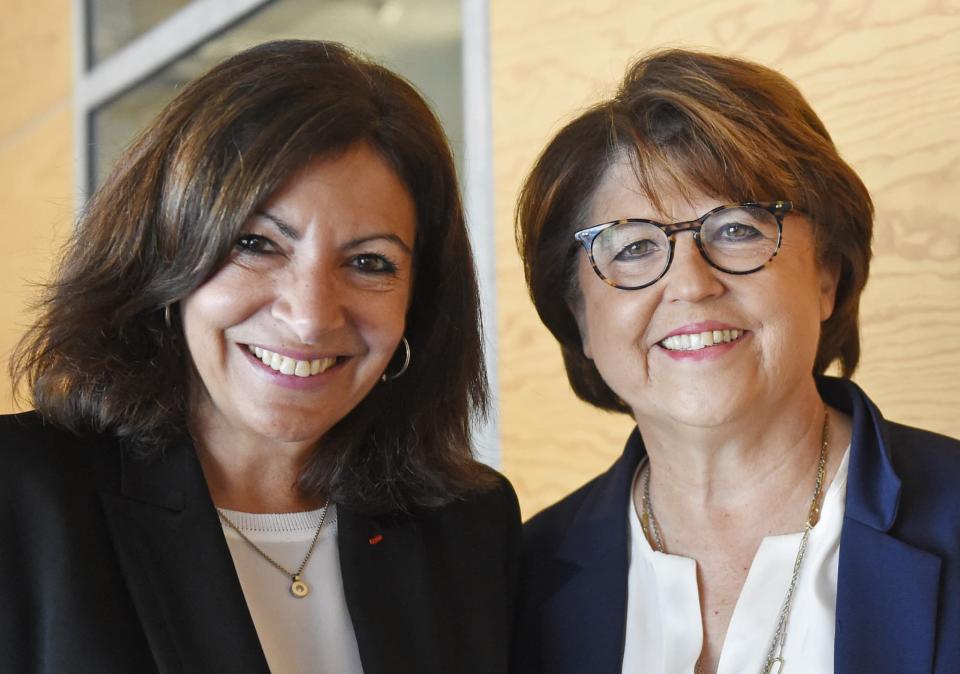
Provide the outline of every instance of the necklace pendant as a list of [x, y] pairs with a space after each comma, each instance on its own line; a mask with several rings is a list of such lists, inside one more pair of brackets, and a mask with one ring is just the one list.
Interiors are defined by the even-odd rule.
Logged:
[[778, 657], [774, 659], [769, 661], [768, 662], [764, 670], [764, 674], [780, 674], [783, 668], [784, 661], [782, 657]]
[[297, 575], [292, 577], [290, 589], [292, 595], [298, 598], [304, 598], [310, 593], [310, 586]]

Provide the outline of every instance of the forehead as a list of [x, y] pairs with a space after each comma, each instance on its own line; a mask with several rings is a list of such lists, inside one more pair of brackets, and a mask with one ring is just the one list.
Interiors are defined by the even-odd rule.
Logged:
[[645, 180], [640, 179], [632, 163], [626, 158], [618, 158], [607, 167], [592, 196], [587, 211], [587, 221], [584, 227], [623, 218], [637, 218], [648, 219], [667, 223], [694, 219], [721, 204], [728, 203], [730, 199], [708, 194], [697, 187], [683, 189], [661, 170], [654, 173]]
[[371, 228], [391, 230], [412, 241], [416, 226], [415, 206], [409, 190], [393, 169], [376, 150], [365, 143], [360, 143], [336, 155], [315, 158], [290, 177], [264, 204], [265, 208], [280, 215], [295, 225], [335, 224], [344, 229]]

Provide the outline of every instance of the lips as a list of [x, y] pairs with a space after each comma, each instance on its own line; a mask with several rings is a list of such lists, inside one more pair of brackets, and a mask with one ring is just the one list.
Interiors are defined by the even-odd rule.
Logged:
[[283, 355], [254, 345], [247, 345], [247, 349], [258, 359], [273, 370], [282, 374], [305, 378], [321, 374], [337, 363], [337, 357], [325, 357], [316, 359], [302, 360]]

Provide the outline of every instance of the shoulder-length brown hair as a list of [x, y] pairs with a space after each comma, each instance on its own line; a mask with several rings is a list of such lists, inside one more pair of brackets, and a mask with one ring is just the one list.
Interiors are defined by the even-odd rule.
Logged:
[[417, 214], [414, 285], [406, 332], [414, 358], [403, 377], [378, 386], [325, 436], [299, 480], [305, 493], [326, 493], [335, 501], [368, 510], [435, 506], [491, 483], [491, 473], [473, 460], [470, 448], [471, 417], [486, 413], [487, 387], [482, 354], [478, 289], [452, 157], [440, 124], [416, 90], [399, 76], [333, 42], [279, 41], [261, 45], [231, 57], [185, 88], [134, 141], [86, 208], [63, 253], [57, 275], [39, 304], [39, 317], [15, 350], [10, 368], [17, 391], [25, 390], [42, 416], [75, 432], [90, 430], [115, 434], [142, 453], [151, 453], [187, 435], [188, 387], [193, 371], [176, 311], [168, 324], [163, 309], [185, 297], [215, 273], [227, 259], [247, 218], [290, 176], [315, 157], [334, 156], [360, 141], [371, 144], [393, 168], [412, 194]]
[[639, 58], [628, 70], [616, 94], [573, 119], [548, 143], [523, 185], [516, 213], [516, 234], [530, 293], [541, 319], [560, 342], [568, 377], [577, 396], [603, 409], [630, 413], [628, 408], [605, 383], [592, 362], [583, 355], [580, 334], [570, 306], [579, 296], [575, 278], [577, 247], [573, 245], [573, 232], [594, 223], [584, 222], [593, 195], [609, 165], [624, 158], [631, 160], [642, 194], [656, 207], [661, 205], [658, 195], [667, 186], [690, 198], [697, 191], [733, 201], [789, 200], [814, 226], [819, 262], [840, 269], [834, 313], [822, 326], [813, 372], [820, 375], [836, 360], [844, 376], [853, 374], [860, 354], [858, 318], [859, 298], [868, 277], [874, 207], [863, 182], [840, 156], [825, 127], [798, 90], [784, 75], [746, 60], [672, 48]]

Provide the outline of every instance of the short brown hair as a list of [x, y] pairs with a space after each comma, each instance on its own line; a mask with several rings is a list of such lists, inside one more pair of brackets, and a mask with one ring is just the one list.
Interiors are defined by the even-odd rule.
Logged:
[[772, 69], [741, 59], [673, 48], [644, 56], [630, 66], [615, 96], [592, 107], [565, 126], [547, 145], [524, 183], [516, 212], [516, 235], [529, 290], [540, 317], [560, 343], [570, 383], [579, 397], [601, 408], [629, 413], [628, 407], [608, 387], [591, 361], [583, 355], [581, 337], [569, 304], [578, 296], [575, 278], [576, 251], [572, 236], [577, 229], [593, 224], [584, 222], [592, 197], [609, 165], [624, 157], [632, 162], [642, 195], [659, 208], [658, 190], [668, 186], [689, 197], [695, 191], [735, 201], [789, 200], [814, 226], [819, 262], [840, 270], [834, 313], [823, 325], [813, 371], [821, 375], [831, 363], [838, 360], [844, 377], [853, 374], [860, 356], [858, 316], [860, 295], [868, 278], [874, 207], [864, 184], [839, 154], [823, 124], [792, 82]]
[[212, 276], [228, 258], [243, 224], [262, 203], [291, 176], [315, 157], [333, 157], [359, 142], [368, 143], [388, 162], [413, 196], [417, 214], [413, 293], [405, 331], [414, 356], [407, 372], [399, 379], [378, 386], [325, 436], [299, 481], [305, 493], [325, 493], [335, 501], [368, 510], [438, 505], [468, 491], [491, 484], [491, 473], [473, 460], [470, 447], [471, 418], [487, 411], [487, 384], [483, 364], [478, 290], [452, 156], [439, 122], [416, 90], [399, 76], [336, 43], [292, 40], [266, 43], [229, 58], [186, 87], [137, 138], [90, 201], [62, 255], [61, 266], [41, 302], [39, 318], [19, 344], [10, 365], [16, 390], [28, 389], [34, 405], [48, 419], [77, 432], [91, 429], [114, 434], [146, 454], [187, 433], [189, 380], [194, 375], [177, 315], [167, 324], [163, 308], [182, 299]]

